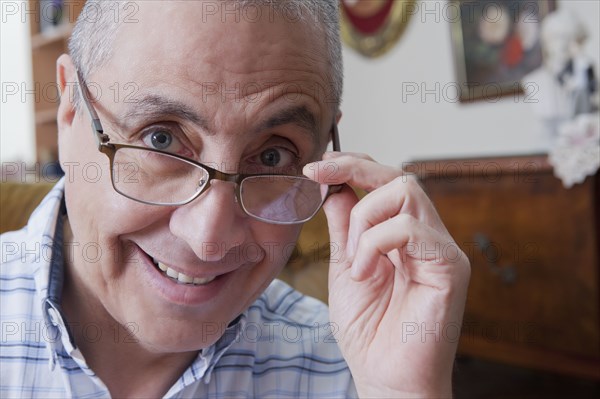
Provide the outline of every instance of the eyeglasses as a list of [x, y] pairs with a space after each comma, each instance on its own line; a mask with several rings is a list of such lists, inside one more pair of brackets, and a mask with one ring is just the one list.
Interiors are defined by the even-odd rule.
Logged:
[[[242, 209], [247, 215], [267, 223], [288, 225], [303, 223], [311, 219], [318, 211], [329, 196], [340, 191], [343, 185], [324, 185], [299, 175], [261, 174], [228, 174], [179, 155], [155, 149], [137, 146], [110, 143], [110, 137], [105, 134], [97, 113], [90, 100], [90, 93], [81, 74], [78, 70], [77, 75], [80, 95], [91, 117], [93, 132], [98, 145], [98, 150], [109, 158], [110, 164], [112, 186], [117, 193], [141, 203], [153, 205], [178, 206], [186, 204], [197, 198], [209, 188], [212, 180], [219, 180], [236, 184], [236, 198]], [[334, 151], [340, 151], [339, 139], [337, 126], [334, 122], [331, 133]]]

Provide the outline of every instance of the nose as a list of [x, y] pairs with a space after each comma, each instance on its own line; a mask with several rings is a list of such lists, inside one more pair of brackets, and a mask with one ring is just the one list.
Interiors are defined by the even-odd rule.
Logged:
[[213, 262], [222, 260], [229, 252], [244, 244], [246, 238], [248, 218], [242, 210], [235, 197], [235, 187], [234, 183], [213, 180], [207, 190], [198, 198], [191, 202], [176, 209], [173, 213], [170, 220], [170, 228], [174, 235], [186, 241], [195, 253], [197, 257], [206, 262]]

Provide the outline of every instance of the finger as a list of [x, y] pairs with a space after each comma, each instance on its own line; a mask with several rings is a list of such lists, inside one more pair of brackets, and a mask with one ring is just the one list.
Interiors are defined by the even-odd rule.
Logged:
[[[453, 241], [449, 240], [432, 228], [420, 222], [412, 216], [405, 214], [401, 214], [373, 227], [362, 234], [360, 238], [356, 255], [352, 263], [351, 277], [357, 281], [362, 281], [375, 274], [378, 261], [381, 256], [386, 256], [393, 251], [398, 250], [402, 255], [400, 263], [404, 263], [408, 260], [419, 260], [424, 266], [402, 271], [414, 281], [418, 283], [439, 288], [446, 287], [447, 277], [451, 271], [452, 263], [457, 261], [463, 254]], [[444, 254], [450, 251], [442, 251], [441, 248], [447, 248], [452, 245], [456, 251], [452, 253], [453, 260], [445, 259]], [[397, 263], [395, 267], [401, 267]]]
[[323, 160], [330, 160], [335, 158], [339, 158], [341, 156], [347, 155], [362, 159], [371, 161], [375, 162], [373, 158], [368, 155], [363, 153], [347, 152], [332, 151], [328, 151], [323, 154]]
[[346, 183], [358, 188], [368, 191], [372, 191], [403, 174], [400, 170], [392, 167], [381, 165], [369, 159], [358, 158], [354, 156], [344, 154], [332, 159], [310, 163], [304, 167], [303, 172], [306, 176], [323, 184], [334, 185]]
[[410, 215], [438, 231], [448, 235], [448, 233], [433, 205], [416, 180], [413, 176], [401, 176], [365, 196], [352, 210], [350, 221], [348, 244], [348, 252], [351, 257], [355, 252], [358, 238], [364, 231], [400, 213], [405, 213]]
[[340, 193], [331, 196], [326, 202], [323, 207], [327, 217], [330, 240], [332, 248], [330, 260], [329, 278], [330, 284], [343, 271], [349, 267], [347, 260], [346, 252], [350, 211], [355, 206], [358, 201], [357, 196], [350, 187], [345, 186]]

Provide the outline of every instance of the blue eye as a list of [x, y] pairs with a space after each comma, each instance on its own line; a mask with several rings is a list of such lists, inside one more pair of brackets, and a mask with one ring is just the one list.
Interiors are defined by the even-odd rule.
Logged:
[[150, 148], [184, 155], [185, 149], [181, 142], [171, 130], [158, 126], [150, 129], [142, 136], [142, 140], [146, 146]]
[[156, 149], [163, 150], [168, 149], [171, 144], [173, 139], [171, 134], [162, 130], [157, 131], [153, 132], [149, 135], [151, 146]]
[[260, 154], [261, 161], [265, 166], [274, 167], [278, 166], [278, 165], [281, 160], [281, 156], [280, 152], [276, 149], [267, 149]]

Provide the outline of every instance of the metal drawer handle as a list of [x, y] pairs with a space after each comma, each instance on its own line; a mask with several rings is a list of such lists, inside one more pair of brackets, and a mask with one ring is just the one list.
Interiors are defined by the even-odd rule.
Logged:
[[[491, 272], [496, 275], [500, 276], [501, 280], [506, 284], [515, 284], [517, 277], [517, 273], [515, 265], [511, 263], [506, 264], [501, 266], [497, 263], [496, 259], [491, 259], [487, 256], [483, 256], [486, 258], [488, 267]], [[479, 232], [474, 234], [474, 240], [479, 249], [484, 253], [487, 253], [488, 249], [492, 247], [490, 239], [486, 235]]]

